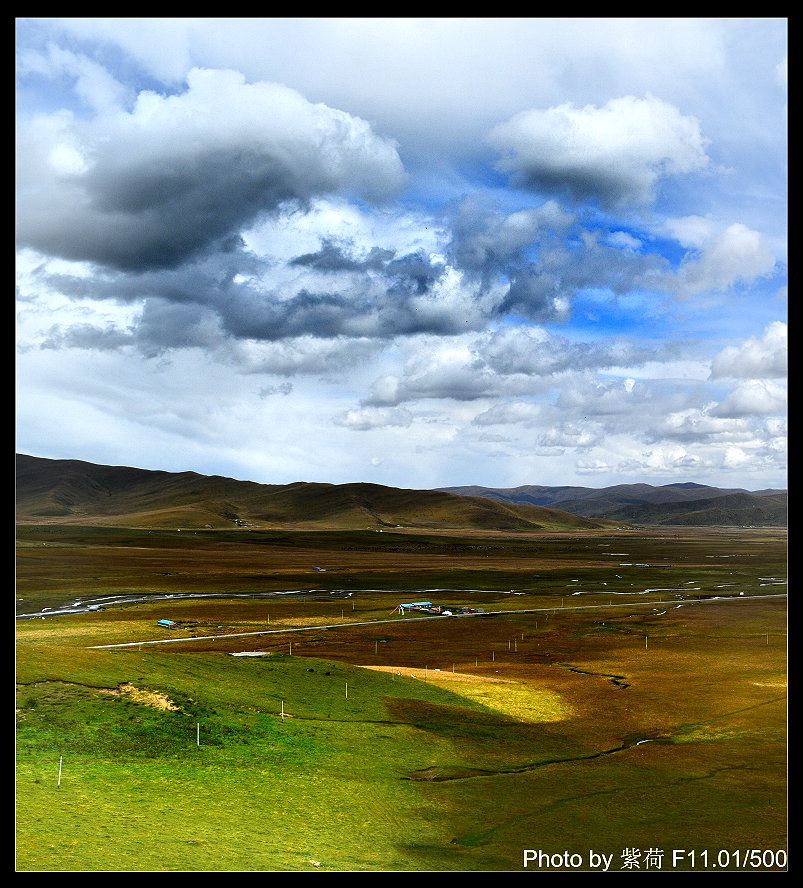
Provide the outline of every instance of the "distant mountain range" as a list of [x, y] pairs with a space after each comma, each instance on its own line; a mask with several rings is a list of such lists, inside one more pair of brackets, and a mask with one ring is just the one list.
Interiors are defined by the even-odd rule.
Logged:
[[488, 497], [458, 495], [444, 491], [400, 489], [365, 483], [339, 484], [300, 482], [283, 485], [271, 485], [188, 472], [174, 473], [94, 464], [75, 460], [53, 460], [18, 454], [16, 458], [16, 514], [18, 523], [46, 523], [183, 528], [251, 527], [285, 529], [389, 530], [403, 528], [452, 531], [457, 530], [552, 531], [590, 529], [610, 526], [609, 522], [579, 516], [546, 506], [500, 502]]
[[527, 485], [513, 488], [490, 488], [474, 486], [440, 488], [444, 492], [473, 497], [485, 497], [501, 503], [549, 507], [580, 516], [640, 525], [747, 526], [787, 526], [787, 491], [771, 489], [754, 491], [714, 487], [693, 483], [678, 483], [659, 486], [637, 483], [599, 488]]

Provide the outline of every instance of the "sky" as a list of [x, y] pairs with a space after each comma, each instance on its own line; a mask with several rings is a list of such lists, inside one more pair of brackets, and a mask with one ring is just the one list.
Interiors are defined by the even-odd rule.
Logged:
[[407, 488], [701, 483], [754, 490], [787, 487], [787, 21], [776, 18], [17, 18], [16, 41], [16, 451], [42, 457], [224, 476], [270, 484], [367, 482]]

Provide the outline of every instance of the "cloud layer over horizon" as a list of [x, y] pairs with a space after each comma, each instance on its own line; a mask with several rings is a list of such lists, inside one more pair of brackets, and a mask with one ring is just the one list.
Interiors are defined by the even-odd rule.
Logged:
[[307, 19], [17, 19], [17, 450], [35, 455], [228, 475], [271, 483], [366, 480], [403, 487], [700, 482], [752, 489], [786, 486], [787, 275], [786, 270], [786, 22], [779, 19], [727, 20], [579, 20], [573, 33], [562, 19]]

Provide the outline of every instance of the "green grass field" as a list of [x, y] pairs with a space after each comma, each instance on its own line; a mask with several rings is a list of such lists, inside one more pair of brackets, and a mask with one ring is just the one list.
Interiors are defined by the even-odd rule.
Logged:
[[[319, 866], [352, 869], [409, 868], [402, 845], [430, 832], [433, 824], [423, 823], [400, 843], [393, 824], [410, 829], [417, 818], [410, 816], [419, 804], [413, 784], [398, 778], [405, 768], [426, 766], [445, 752], [428, 746], [415, 752], [419, 731], [389, 718], [382, 700], [388, 692], [447, 707], [451, 695], [423, 682], [394, 681], [388, 676], [298, 657], [241, 659], [212, 654], [178, 658], [160, 654], [139, 656], [130, 653], [101, 658], [91, 669], [95, 683], [114, 685], [124, 671], [137, 686], [157, 687], [182, 707], [177, 711], [163, 710], [81, 684], [47, 682], [29, 686], [21, 697], [18, 736], [18, 864], [21, 869], [236, 869], [297, 870]], [[58, 756], [63, 756], [61, 787], [57, 788]]]
[[[473, 593], [465, 600], [506, 614], [416, 622], [388, 614], [400, 598], [394, 593], [359, 591], [352, 599], [188, 600], [171, 603], [168, 615], [186, 622], [176, 635], [155, 626], [167, 607], [156, 601], [17, 623], [16, 860], [17, 871], [523, 871], [525, 851], [543, 851], [551, 860], [529, 861], [528, 872], [570, 868], [557, 860], [568, 853], [584, 872], [604, 853], [612, 870], [785, 869], [787, 845], [786, 597], [761, 597], [778, 589], [763, 582], [785, 575], [783, 540], [745, 532], [734, 537], [626, 539], [627, 548], [595, 538], [482, 543], [465, 564], [441, 540], [411, 539], [407, 570], [398, 570], [399, 588], [424, 586], [434, 573], [456, 585], [462, 569], [497, 592]], [[62, 542], [51, 561], [39, 551], [57, 538], [39, 530], [20, 534], [20, 598], [57, 603], [82, 594], [146, 586], [172, 562], [166, 548], [142, 550], [140, 538]], [[206, 568], [214, 583], [228, 564], [242, 588], [263, 588], [265, 565], [253, 563], [253, 544], [229, 551], [176, 549], [169, 582], [199, 584]], [[676, 593], [656, 592], [637, 606], [614, 595], [617, 572], [623, 585], [641, 581], [653, 589], [689, 584], [747, 590], [745, 597], [681, 604]], [[347, 549], [340, 539], [336, 572], [315, 579], [368, 587], [370, 551]], [[600, 549], [652, 561], [637, 580], [599, 555]], [[310, 558], [336, 564], [330, 538], [327, 549], [308, 551], [288, 568], [298, 579]], [[221, 639], [210, 636], [268, 629], [295, 632]], [[416, 573], [414, 544], [424, 549], [422, 573]], [[504, 589], [513, 576], [519, 579], [521, 596]], [[578, 601], [606, 607], [573, 610]], [[161, 638], [182, 639], [166, 645], [147, 644]], [[579, 584], [589, 595], [568, 598]], [[447, 563], [431, 566], [438, 551]], [[389, 558], [379, 567], [393, 576]]]

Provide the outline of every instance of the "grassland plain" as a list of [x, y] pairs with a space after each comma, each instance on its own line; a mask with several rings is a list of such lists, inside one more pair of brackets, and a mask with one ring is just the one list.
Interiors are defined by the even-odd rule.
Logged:
[[[129, 594], [131, 603], [17, 622], [17, 867], [19, 871], [518, 871], [528, 848], [549, 855], [527, 869], [592, 870], [592, 852], [609, 856], [611, 870], [784, 869], [787, 847], [786, 598], [763, 596], [785, 590], [785, 536], [779, 531], [746, 530], [537, 536], [388, 534], [284, 536], [206, 534], [185, 543], [179, 534], [113, 529], [27, 527], [18, 531], [18, 611], [22, 613], [104, 595]], [[404, 590], [431, 589], [431, 598], [483, 607], [487, 615], [415, 621], [391, 612]], [[316, 591], [273, 598], [155, 598], [163, 593], [257, 593], [296, 588]], [[163, 615], [182, 622], [173, 633], [155, 626]]]

